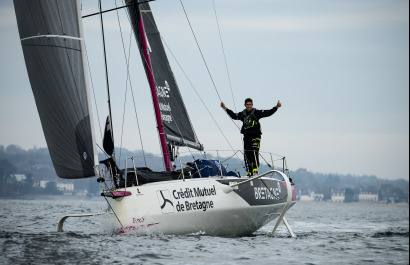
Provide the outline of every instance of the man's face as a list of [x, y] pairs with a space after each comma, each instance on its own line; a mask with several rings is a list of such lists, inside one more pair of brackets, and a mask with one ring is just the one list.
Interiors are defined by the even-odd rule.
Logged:
[[247, 111], [251, 111], [253, 107], [253, 103], [251, 102], [246, 102], [245, 105]]

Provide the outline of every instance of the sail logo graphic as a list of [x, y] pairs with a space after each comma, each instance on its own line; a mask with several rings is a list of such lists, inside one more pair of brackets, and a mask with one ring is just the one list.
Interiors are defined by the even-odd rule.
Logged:
[[160, 110], [162, 111], [166, 111], [171, 112], [171, 108], [169, 102], [168, 104], [160, 103], [159, 104]]
[[[162, 112], [171, 112], [171, 107], [169, 101], [168, 103], [164, 103], [160, 102], [159, 105], [161, 113], [161, 118], [163, 122], [171, 123], [173, 120], [172, 115], [167, 114], [163, 114]], [[169, 94], [171, 89], [167, 81], [165, 79], [165, 86], [157, 86], [157, 93], [158, 97], [165, 98], [169, 98], [170, 96]]]
[[169, 191], [167, 190], [158, 190], [157, 193], [158, 200], [161, 210], [163, 214], [174, 213], [174, 206], [173, 204], [171, 195]]
[[173, 116], [169, 115], [162, 114], [161, 116], [162, 120], [168, 122], [168, 123], [172, 122], [172, 117]]
[[87, 153], [85, 152], [84, 151], [83, 156], [84, 160], [87, 160]]
[[170, 97], [169, 92], [170, 94], [170, 87], [167, 81], [165, 79], [165, 86], [159, 86], [155, 87], [157, 88], [157, 93], [158, 97], [164, 98], [168, 98]]

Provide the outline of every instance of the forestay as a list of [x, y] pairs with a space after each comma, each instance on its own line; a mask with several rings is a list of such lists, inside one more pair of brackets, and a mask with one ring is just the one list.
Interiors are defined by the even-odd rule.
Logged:
[[84, 70], [84, 48], [80, 6], [79, 0], [14, 0], [16, 14], [21, 41], [29, 78], [49, 150], [58, 177], [71, 179], [90, 177], [98, 174], [94, 135], [92, 127], [92, 117], [88, 84], [88, 77]]

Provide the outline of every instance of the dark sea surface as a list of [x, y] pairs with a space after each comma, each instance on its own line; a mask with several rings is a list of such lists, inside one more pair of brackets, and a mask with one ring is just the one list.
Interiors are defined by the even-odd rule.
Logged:
[[64, 226], [65, 232], [56, 232], [58, 220], [68, 214], [81, 214], [103, 212], [108, 208], [103, 199], [95, 200], [54, 199], [56, 200], [0, 200], [0, 264], [409, 264], [409, 205], [350, 203], [299, 202], [287, 213], [287, 220], [298, 238], [290, 238], [284, 224], [280, 225], [274, 237], [269, 236], [274, 226], [274, 221], [258, 231], [251, 237], [230, 238], [212, 237], [200, 234], [181, 236], [113, 234], [111, 226], [106, 220], [106, 215], [84, 218], [68, 218]]

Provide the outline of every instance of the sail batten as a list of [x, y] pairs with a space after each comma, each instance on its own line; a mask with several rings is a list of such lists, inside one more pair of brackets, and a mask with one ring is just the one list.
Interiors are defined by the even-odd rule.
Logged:
[[14, 0], [16, 14], [22, 47], [31, 86], [51, 158], [58, 177], [72, 179], [90, 177], [98, 175], [97, 153], [95, 149], [95, 142], [88, 84], [88, 76], [85, 71], [84, 58], [84, 48], [80, 9], [80, 4], [78, 0], [51, 0], [47, 1], [35, 0]]
[[54, 38], [71, 39], [78, 40], [82, 41], [84, 39], [82, 38], [77, 37], [62, 35], [38, 35], [34, 36], [28, 37], [21, 39], [21, 41], [30, 40], [28, 39], [45, 38]]

